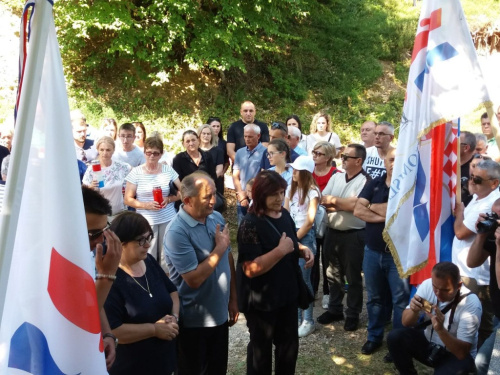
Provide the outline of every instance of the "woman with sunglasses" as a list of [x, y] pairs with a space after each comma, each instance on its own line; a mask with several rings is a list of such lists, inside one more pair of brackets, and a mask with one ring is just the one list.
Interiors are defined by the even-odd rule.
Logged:
[[287, 163], [291, 162], [290, 155], [290, 149], [288, 145], [284, 140], [280, 139], [273, 139], [268, 145], [267, 152], [267, 156], [272, 167], [267, 170], [275, 171], [280, 174], [283, 179], [287, 182], [287, 185], [291, 185], [293, 169], [289, 167], [288, 168]]
[[146, 138], [146, 130], [144, 124], [141, 122], [132, 122], [132, 126], [133, 124], [136, 129], [135, 134], [136, 137], [134, 142], [137, 147], [143, 151], [144, 151], [144, 142]]
[[229, 161], [229, 157], [227, 153], [227, 143], [223, 135], [223, 131], [221, 121], [219, 117], [211, 117], [207, 120], [207, 124], [213, 129], [216, 136], [217, 142], [217, 146], [223, 151], [224, 159], [223, 174], [225, 174], [230, 165]]
[[116, 277], [104, 306], [110, 326], [119, 343], [116, 350], [116, 359], [108, 374], [132, 375], [141, 374], [161, 375], [173, 373], [176, 367], [176, 338], [179, 331], [179, 299], [177, 289], [154, 259], [148, 252], [154, 236], [148, 221], [142, 215], [132, 212], [124, 212], [116, 218], [110, 228], [120, 239], [122, 246], [122, 254]]
[[124, 210], [124, 202], [122, 190], [123, 184], [126, 177], [129, 173], [131, 169], [130, 165], [126, 163], [118, 161], [113, 161], [112, 157], [115, 150], [115, 143], [112, 137], [102, 136], [97, 140], [96, 147], [98, 154], [98, 158], [102, 173], [104, 182], [104, 186], [99, 189], [99, 183], [93, 170], [92, 164], [87, 169], [82, 180], [82, 184], [99, 191], [110, 202], [112, 209], [112, 216], [108, 217], [109, 222], [113, 220], [114, 216], [118, 214]]
[[216, 175], [217, 179], [215, 181], [216, 188], [219, 193], [224, 194], [224, 177], [223, 173], [224, 155], [221, 149], [217, 145], [217, 139], [213, 129], [209, 124], [203, 124], [198, 129], [198, 135], [200, 142], [200, 146], [201, 150], [205, 151], [210, 155], [216, 166]]
[[310, 128], [310, 134], [307, 138], [307, 151], [311, 154], [313, 149], [317, 142], [321, 141], [325, 141], [334, 145], [335, 148], [338, 149], [342, 146], [338, 135], [331, 130], [332, 125], [331, 122], [331, 117], [327, 114], [323, 112], [318, 112], [313, 118]]
[[286, 122], [286, 126], [288, 127], [292, 126], [298, 128], [301, 132], [301, 136], [299, 141], [298, 146], [299, 147], [304, 150], [307, 150], [307, 137], [306, 135], [302, 133], [302, 125], [300, 119], [297, 115], [293, 114], [293, 115], [287, 117]]
[[[180, 186], [179, 176], [175, 170], [168, 165], [159, 163], [159, 161], [163, 153], [163, 141], [158, 137], [148, 137], [144, 143], [146, 162], [138, 167], [133, 168], [126, 178], [125, 204], [136, 209], [138, 213], [144, 216], [151, 226], [154, 238], [147, 251], [161, 264], [166, 273], [168, 271], [163, 252], [163, 237], [167, 226], [176, 213], [174, 206], [174, 202], [180, 199], [180, 194], [175, 195], [170, 195], [170, 186], [171, 180], [179, 190]], [[163, 201], [160, 203], [154, 200], [153, 189], [160, 186], [162, 193]]]
[[[321, 192], [325, 189], [332, 175], [340, 171], [335, 167], [331, 165], [336, 155], [336, 149], [331, 143], [324, 141], [320, 141], [313, 146], [312, 155], [315, 166], [314, 171], [312, 175]], [[314, 265], [311, 274], [311, 281], [313, 286], [314, 294], [318, 292], [320, 277], [320, 269], [319, 264], [320, 259], [323, 266], [322, 269], [323, 283], [322, 287], [323, 291], [322, 308], [328, 308], [329, 294], [329, 286], [327, 280], [326, 271], [328, 266], [323, 249], [323, 244], [324, 238], [319, 238], [316, 240], [317, 256], [318, 261]]]

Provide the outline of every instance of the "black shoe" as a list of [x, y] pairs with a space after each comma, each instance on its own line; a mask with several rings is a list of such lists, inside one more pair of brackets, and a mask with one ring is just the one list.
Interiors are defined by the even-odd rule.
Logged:
[[385, 363], [393, 363], [393, 358], [390, 352], [389, 352], [384, 356], [383, 361]]
[[351, 317], [347, 317], [344, 326], [344, 330], [347, 331], [356, 331], [358, 328], [359, 319], [357, 318]]
[[377, 349], [381, 347], [382, 343], [378, 343], [371, 341], [367, 340], [363, 346], [362, 345], [361, 353], [366, 355], [370, 355], [376, 351]]
[[333, 314], [328, 311], [325, 312], [317, 318], [317, 322], [321, 324], [329, 324], [333, 322], [338, 321], [344, 320], [344, 316], [341, 312], [341, 314]]

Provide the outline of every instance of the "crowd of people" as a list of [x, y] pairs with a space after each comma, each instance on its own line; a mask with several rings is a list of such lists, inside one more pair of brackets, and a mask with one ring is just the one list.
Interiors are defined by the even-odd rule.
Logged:
[[[247, 374], [271, 374], [274, 366], [275, 374], [294, 374], [300, 339], [313, 333], [317, 326], [343, 321], [345, 331], [357, 331], [364, 306], [368, 313], [367, 338], [359, 353], [370, 355], [381, 347], [386, 334], [388, 350], [383, 361], [393, 362], [400, 374], [416, 374], [413, 359], [434, 368], [434, 374], [486, 374], [500, 317], [500, 297], [496, 250], [500, 243], [500, 154], [487, 113], [481, 116], [482, 134], [460, 133], [461, 202], [456, 202], [452, 262], [442, 261], [432, 269], [432, 278], [422, 283], [411, 297], [409, 280], [400, 277], [392, 254], [383, 238], [389, 192], [396, 153], [392, 123], [365, 121], [361, 126], [358, 142], [341, 142], [327, 113], [316, 113], [306, 136], [299, 116], [293, 115], [269, 125], [256, 119], [256, 105], [246, 100], [240, 107], [241, 118], [229, 126], [224, 140], [221, 119], [213, 116], [197, 129], [187, 129], [182, 136], [184, 150], [176, 155], [166, 152], [160, 135], [147, 136], [147, 128], [140, 122], [118, 124], [114, 119], [104, 119], [99, 132], [89, 127], [82, 112], [71, 113], [76, 162], [79, 166], [91, 253], [95, 258], [97, 288], [107, 366], [110, 374], [225, 374], [227, 370], [229, 329], [243, 312], [250, 336], [247, 352]], [[238, 225], [237, 243], [230, 243], [229, 228], [222, 214], [226, 208], [224, 178], [230, 167], [236, 197]], [[14, 131], [2, 128], [0, 152], [2, 181], [6, 181]], [[314, 321], [313, 310], [320, 306], [323, 311]], [[366, 286], [367, 302], [363, 302], [363, 287]], [[317, 307], [313, 300], [319, 296], [322, 302]], [[237, 244], [237, 255], [230, 247]]]

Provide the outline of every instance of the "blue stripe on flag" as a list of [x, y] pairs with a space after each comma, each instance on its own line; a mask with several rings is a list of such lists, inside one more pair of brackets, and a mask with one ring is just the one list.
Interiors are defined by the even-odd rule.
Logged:
[[419, 158], [418, 165], [418, 169], [417, 174], [416, 183], [413, 206], [414, 206], [413, 213], [415, 224], [422, 242], [424, 241], [428, 234], [430, 229], [430, 220], [428, 211], [426, 206], [428, 201], [422, 202], [422, 198], [425, 192], [426, 183], [427, 181], [425, 173]]
[[424, 70], [417, 77], [414, 82], [421, 92], [422, 92], [425, 78], [425, 74], [429, 74], [429, 68], [435, 65], [436, 63], [450, 59], [459, 53], [448, 43], [446, 42], [439, 45], [433, 49], [427, 52], [426, 57], [426, 66]]
[[25, 322], [18, 328], [12, 337], [11, 341], [8, 367], [22, 370], [34, 375], [65, 375], [58, 367], [51, 355], [47, 340], [45, 336], [41, 330], [32, 324]]
[[454, 231], [454, 216], [450, 215], [446, 221], [442, 224], [441, 229], [440, 259], [439, 257], [439, 262], [446, 261], [452, 261], [452, 245], [455, 234]]

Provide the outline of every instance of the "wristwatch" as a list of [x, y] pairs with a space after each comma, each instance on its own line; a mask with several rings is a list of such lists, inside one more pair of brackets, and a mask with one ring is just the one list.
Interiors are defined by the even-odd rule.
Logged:
[[118, 344], [118, 340], [116, 336], [111, 333], [107, 333], [102, 336], [103, 338], [104, 339], [108, 337], [111, 337], [114, 341], [115, 345], [115, 349], [117, 348]]

